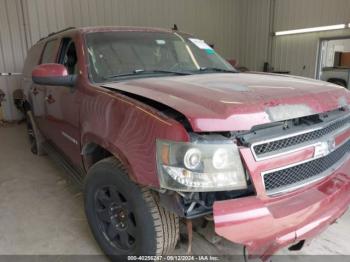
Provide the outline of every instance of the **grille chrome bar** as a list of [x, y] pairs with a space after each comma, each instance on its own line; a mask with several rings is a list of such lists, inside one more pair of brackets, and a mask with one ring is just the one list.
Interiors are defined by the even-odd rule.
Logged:
[[308, 184], [313, 183], [329, 175], [337, 168], [344, 163], [344, 161], [348, 159], [350, 152], [350, 139], [332, 152], [325, 156], [315, 159], [308, 160], [273, 170], [261, 173], [263, 182], [267, 195], [274, 195], [290, 191], [295, 190]]
[[[312, 128], [282, 136], [276, 137], [269, 139], [257, 142], [252, 143], [250, 147], [254, 157], [256, 161], [260, 161], [275, 157], [282, 155], [291, 153], [313, 145], [317, 140], [330, 134], [334, 132], [338, 132], [350, 128], [350, 115], [348, 114], [340, 118], [334, 120], [325, 124], [324, 123]], [[276, 145], [281, 142], [282, 140], [282, 145]], [[264, 145], [267, 150], [263, 149]], [[283, 142], [287, 142], [284, 145]], [[257, 152], [257, 148], [259, 147]]]

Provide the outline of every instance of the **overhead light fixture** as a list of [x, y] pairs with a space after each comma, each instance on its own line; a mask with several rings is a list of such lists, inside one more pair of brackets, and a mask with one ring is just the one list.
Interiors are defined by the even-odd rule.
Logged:
[[[294, 34], [308, 33], [313, 32], [318, 32], [323, 31], [334, 30], [343, 29], [347, 27], [347, 25], [345, 24], [338, 24], [336, 25], [324, 26], [318, 27], [306, 28], [300, 29], [290, 30], [275, 32], [275, 35], [278, 36]], [[348, 27], [350, 27], [350, 23], [349, 22]]]

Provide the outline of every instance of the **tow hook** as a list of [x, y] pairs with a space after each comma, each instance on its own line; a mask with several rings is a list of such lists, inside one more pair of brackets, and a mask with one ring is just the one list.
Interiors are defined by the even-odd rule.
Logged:
[[297, 243], [289, 247], [288, 250], [293, 251], [298, 251], [302, 249], [305, 243], [305, 240], [302, 240]]

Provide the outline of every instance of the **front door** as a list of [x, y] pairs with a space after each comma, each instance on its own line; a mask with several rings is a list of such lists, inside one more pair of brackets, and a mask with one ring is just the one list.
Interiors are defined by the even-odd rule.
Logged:
[[[47, 92], [47, 86], [40, 85], [34, 84], [31, 80], [25, 80], [32, 84], [30, 88], [30, 96], [32, 107], [31, 109], [35, 118], [36, 123], [39, 128], [40, 132], [46, 137], [50, 136], [49, 135], [50, 129], [47, 124], [46, 117], [46, 106], [45, 99]], [[59, 46], [59, 39], [54, 39], [47, 42], [46, 43], [43, 49], [39, 63], [40, 64], [55, 63]]]
[[[48, 86], [46, 94], [46, 105], [47, 111], [46, 120], [50, 129], [49, 138], [54, 145], [74, 164], [78, 167], [81, 166], [80, 145], [79, 113], [79, 106], [80, 102], [77, 87], [55, 86]], [[57, 58], [57, 62], [64, 65], [67, 69], [70, 75], [78, 74], [79, 71], [78, 66], [78, 60], [74, 41], [70, 38], [63, 38], [60, 46], [60, 50]]]

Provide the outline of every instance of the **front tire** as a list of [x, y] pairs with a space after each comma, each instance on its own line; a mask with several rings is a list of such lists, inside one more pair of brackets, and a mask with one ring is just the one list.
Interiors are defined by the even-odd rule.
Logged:
[[149, 189], [138, 185], [130, 180], [124, 167], [117, 159], [111, 157], [98, 162], [90, 169], [86, 178], [84, 194], [85, 200], [85, 210], [88, 221], [93, 234], [96, 240], [104, 252], [113, 259], [118, 260], [118, 256], [143, 255], [163, 255], [172, 252], [177, 242], [179, 234], [179, 222], [178, 217], [174, 214], [169, 212], [160, 206], [157, 194]]

